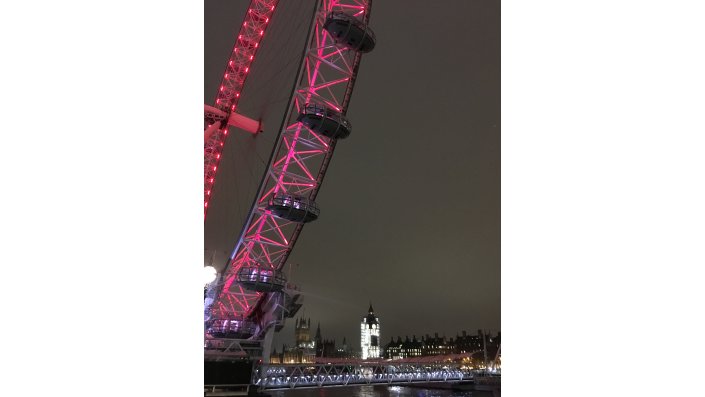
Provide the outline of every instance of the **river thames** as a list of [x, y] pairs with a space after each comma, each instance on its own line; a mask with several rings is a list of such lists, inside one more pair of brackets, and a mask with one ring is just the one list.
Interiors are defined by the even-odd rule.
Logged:
[[453, 390], [435, 389], [401, 386], [371, 385], [364, 385], [362, 386], [330, 387], [266, 391], [265, 394], [269, 394], [273, 397], [500, 397], [500, 391], [478, 390]]

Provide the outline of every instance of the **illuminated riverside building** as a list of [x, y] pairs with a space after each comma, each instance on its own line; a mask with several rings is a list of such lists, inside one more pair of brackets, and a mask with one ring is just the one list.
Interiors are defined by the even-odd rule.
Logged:
[[316, 347], [316, 341], [310, 337], [310, 317], [308, 320], [301, 318], [296, 320], [295, 331], [295, 347], [289, 348], [285, 345], [281, 354], [277, 353], [276, 348], [270, 356], [270, 363], [275, 364], [288, 364], [311, 363], [315, 363]]
[[417, 340], [415, 334], [411, 341], [407, 335], [403, 343], [400, 337], [398, 337], [396, 343], [392, 337], [392, 341], [385, 347], [385, 358], [392, 359], [400, 359], [410, 357], [422, 356], [423, 350], [423, 344]]
[[380, 358], [380, 327], [379, 320], [375, 315], [371, 304], [370, 304], [367, 316], [362, 319], [361, 326], [361, 351], [362, 359], [375, 358]]
[[295, 330], [296, 346], [297, 348], [308, 349], [315, 349], [315, 341], [311, 339], [310, 332], [310, 317], [307, 322], [305, 319], [301, 318], [296, 324]]
[[330, 340], [322, 338], [320, 323], [318, 324], [315, 336], [311, 340], [311, 324], [310, 319], [305, 319], [301, 318], [296, 321], [295, 330], [295, 343], [294, 347], [283, 346], [280, 354], [275, 348], [269, 359], [271, 364], [290, 364], [311, 363], [315, 362], [316, 357], [349, 358], [357, 357], [354, 352], [350, 351], [344, 337], [343, 344], [339, 349], [334, 339]]
[[443, 355], [452, 354], [454, 351], [454, 345], [446, 341], [446, 337], [439, 337], [437, 332], [435, 333], [433, 338], [427, 334], [421, 341], [422, 348], [421, 348], [423, 356], [439, 355]]
[[[414, 334], [411, 340], [407, 335], [403, 342], [401, 337], [393, 338], [384, 348], [384, 358], [389, 359], [400, 359], [409, 357], [430, 356], [479, 352], [486, 348], [488, 360], [492, 359], [496, 355], [501, 343], [501, 335], [499, 332], [496, 337], [486, 333], [479, 329], [476, 335], [468, 335], [466, 331], [462, 331], [462, 335], [458, 335], [454, 338], [439, 337], [437, 332], [432, 338], [429, 334], [422, 336], [419, 341]], [[477, 361], [484, 361], [484, 354], [478, 353], [472, 357]]]
[[290, 364], [313, 363], [315, 362], [315, 358], [314, 354], [303, 349], [295, 347], [290, 348], [285, 345], [284, 344], [282, 353], [278, 353], [275, 348], [271, 354], [269, 359], [271, 364]]

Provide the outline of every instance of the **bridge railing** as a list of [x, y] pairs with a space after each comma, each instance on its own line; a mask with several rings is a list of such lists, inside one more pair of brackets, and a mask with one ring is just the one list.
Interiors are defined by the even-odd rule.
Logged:
[[250, 384], [224, 384], [220, 385], [204, 385], [204, 394], [206, 397], [213, 396], [246, 396], [249, 394]]
[[364, 365], [368, 365], [372, 364], [379, 365], [383, 365], [399, 363], [436, 363], [460, 360], [467, 358], [471, 358], [474, 355], [483, 351], [472, 351], [472, 352], [453, 354], [409, 357], [398, 359], [373, 359], [345, 358], [321, 357], [316, 357], [316, 364], [341, 364]]
[[262, 389], [289, 388], [319, 386], [388, 383], [448, 381], [454, 380], [459, 381], [472, 379], [472, 371], [458, 364], [448, 363], [420, 363], [366, 362], [355, 364], [348, 363], [340, 364], [295, 364], [263, 365], [256, 370], [255, 383]]

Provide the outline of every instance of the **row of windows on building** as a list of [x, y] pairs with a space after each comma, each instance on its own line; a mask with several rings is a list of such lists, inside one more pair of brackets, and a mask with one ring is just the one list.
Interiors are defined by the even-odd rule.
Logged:
[[[494, 336], [479, 329], [476, 335], [468, 335], [466, 331], [454, 338], [439, 337], [437, 332], [433, 337], [429, 335], [422, 336], [421, 339], [417, 339], [415, 335], [410, 339], [407, 335], [403, 341], [401, 337], [393, 338], [384, 348], [384, 358], [389, 359], [400, 359], [410, 357], [469, 353], [477, 351], [482, 351], [486, 348], [490, 357], [496, 352], [501, 342], [501, 333]], [[483, 336], [485, 341], [483, 346]]]

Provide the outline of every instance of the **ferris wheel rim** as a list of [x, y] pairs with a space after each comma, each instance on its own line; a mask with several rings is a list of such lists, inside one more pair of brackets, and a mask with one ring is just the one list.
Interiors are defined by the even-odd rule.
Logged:
[[[228, 134], [227, 117], [231, 112], [235, 112], [251, 66], [259, 49], [259, 44], [263, 39], [279, 0], [251, 0], [238, 33], [215, 98], [213, 110], [206, 108], [206, 137], [204, 145], [204, 221], [207, 216], [211, 193], [214, 186], [222, 152]], [[207, 118], [216, 113], [223, 113], [211, 120]], [[208, 121], [212, 122], [209, 132]], [[250, 52], [246, 51], [249, 47]]]

